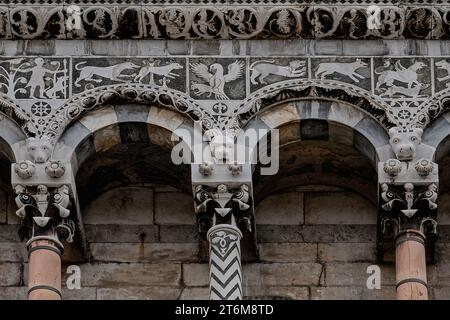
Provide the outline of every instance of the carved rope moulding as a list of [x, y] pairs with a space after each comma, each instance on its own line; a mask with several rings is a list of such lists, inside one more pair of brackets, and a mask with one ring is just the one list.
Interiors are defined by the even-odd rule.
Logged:
[[216, 127], [225, 130], [239, 129], [254, 115], [266, 107], [289, 100], [308, 99], [325, 99], [353, 105], [371, 115], [382, 125], [387, 128], [394, 126], [406, 127], [417, 126], [424, 127], [450, 107], [450, 57], [336, 57], [324, 56], [306, 57], [219, 57], [178, 57], [56, 57], [26, 56], [26, 57], [0, 57], [0, 77], [1, 111], [19, 124], [28, 135], [57, 137], [69, 123], [77, 119], [82, 113], [104, 104], [142, 103], [147, 104], [157, 104], [175, 109], [196, 121], [202, 120], [206, 128]]
[[[415, 4], [410, 1], [401, 5], [380, 1], [348, 1], [343, 3], [335, 1], [326, 1], [316, 2], [306, 1], [302, 3], [285, 1], [281, 4], [268, 1], [251, 1], [243, 3], [212, 1], [199, 5], [184, 1], [169, 1], [169, 5], [162, 6], [160, 1], [144, 1], [144, 3], [132, 1], [113, 1], [108, 6], [96, 1], [78, 1], [66, 3], [80, 5], [80, 28], [68, 28], [66, 22], [69, 16], [62, 2], [35, 1], [14, 1], [10, 6], [0, 5], [0, 38], [9, 39], [32, 39], [45, 38], [68, 39], [119, 39], [123, 38], [138, 39], [146, 38], [151, 39], [286, 39], [290, 38], [341, 39], [397, 39], [406, 38], [429, 39], [443, 39], [450, 38], [450, 4], [446, 1]], [[368, 28], [367, 20], [371, 19], [367, 12], [367, 7], [374, 4], [379, 5], [380, 28]]]

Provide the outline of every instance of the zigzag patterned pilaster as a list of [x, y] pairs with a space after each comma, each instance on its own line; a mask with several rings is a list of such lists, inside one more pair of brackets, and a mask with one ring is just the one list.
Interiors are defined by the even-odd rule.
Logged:
[[208, 238], [210, 245], [210, 300], [238, 300], [242, 299], [242, 281], [241, 258], [240, 241], [242, 237], [241, 231], [235, 226], [224, 224], [220, 224], [211, 228], [208, 232]]

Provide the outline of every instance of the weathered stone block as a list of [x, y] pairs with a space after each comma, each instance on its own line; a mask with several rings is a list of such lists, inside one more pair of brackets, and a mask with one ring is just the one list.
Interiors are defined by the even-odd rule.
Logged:
[[106, 192], [100, 196], [86, 207], [83, 211], [83, 215], [84, 223], [89, 224], [127, 224], [132, 225], [153, 224], [153, 194], [152, 189], [146, 188], [125, 187], [123, 188], [117, 188]]
[[148, 287], [106, 288], [97, 288], [97, 300], [175, 300], [179, 298], [181, 290], [180, 288], [152, 286]]
[[26, 300], [27, 298], [27, 294], [28, 288], [23, 286], [21, 287], [1, 287], [0, 285], [0, 300]]
[[381, 286], [381, 288], [379, 289], [374, 289], [370, 290], [366, 288], [368, 287], [363, 287], [362, 298], [364, 300], [395, 300], [396, 298], [396, 287], [394, 286]]
[[320, 280], [319, 281], [322, 271], [322, 266], [317, 263], [275, 263], [271, 264], [261, 264], [260, 270], [261, 274], [261, 283], [266, 286], [285, 286], [308, 285], [318, 285]]
[[62, 294], [63, 300], [96, 300], [97, 296], [95, 287], [83, 287], [80, 289], [76, 289], [70, 290], [66, 288], [62, 287]]
[[[92, 286], [103, 287], [107, 287], [111, 288], [137, 286], [178, 286], [181, 278], [181, 264], [166, 264], [124, 263], [92, 263], [90, 264], [81, 264], [81, 287], [88, 287]], [[67, 275], [63, 272], [63, 282], [67, 280]]]
[[146, 242], [157, 242], [158, 240], [159, 227], [154, 225], [108, 225], [100, 224], [90, 225], [86, 224], [85, 227], [86, 235], [89, 242], [106, 242], [111, 243], [130, 242], [135, 243]]
[[375, 206], [367, 200], [352, 192], [338, 192], [334, 193], [309, 193], [305, 194], [306, 224], [376, 224], [377, 211]]
[[208, 286], [209, 282], [209, 265], [205, 263], [203, 264], [183, 264], [183, 283], [187, 286], [191, 287], [202, 286]]
[[314, 300], [360, 300], [362, 293], [362, 287], [358, 287], [311, 287], [311, 299]]
[[176, 261], [180, 262], [185, 261], [198, 261], [198, 244], [192, 243], [92, 243], [90, 246], [91, 251], [94, 261], [109, 262], [151, 262], [172, 261]]
[[209, 288], [207, 287], [195, 287], [191, 288], [187, 287], [188, 288], [184, 288], [179, 299], [182, 300], [208, 300], [209, 298]]
[[23, 262], [28, 260], [28, 255], [25, 243], [15, 242], [0, 242], [0, 263], [7, 262]]
[[183, 243], [198, 243], [200, 237], [199, 234], [198, 229], [196, 225], [160, 225], [160, 242]]
[[[255, 219], [257, 224], [286, 225], [296, 225], [304, 223], [303, 212], [303, 194], [295, 192], [285, 192], [287, 193], [272, 194], [256, 206]], [[283, 202], [283, 206], [279, 205]]]
[[0, 287], [5, 286], [18, 286], [21, 284], [22, 268], [22, 264], [18, 263], [11, 263], [7, 262], [5, 263], [1, 263], [0, 266]]
[[450, 298], [450, 287], [446, 286], [441, 286], [443, 287], [433, 287], [432, 291], [433, 293], [434, 299], [439, 300], [449, 300]]
[[369, 261], [376, 262], [376, 243], [336, 243], [322, 244], [318, 244], [319, 260], [324, 262], [333, 261], [360, 262], [365, 261]]
[[166, 193], [155, 193], [155, 223], [163, 225], [166, 224], [189, 225], [193, 225], [196, 223], [195, 218], [194, 207], [194, 203], [191, 195], [179, 192], [168, 192]]
[[301, 243], [265, 243], [263, 244], [259, 244], [259, 253], [261, 261], [270, 262], [311, 262], [317, 260], [317, 244]]

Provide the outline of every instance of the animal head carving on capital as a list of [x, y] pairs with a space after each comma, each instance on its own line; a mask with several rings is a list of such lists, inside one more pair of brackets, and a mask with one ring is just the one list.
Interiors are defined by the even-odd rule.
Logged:
[[52, 145], [49, 138], [45, 136], [41, 138], [37, 138], [31, 137], [26, 140], [26, 148], [28, 155], [33, 162], [38, 163], [44, 163], [49, 160], [52, 153], [53, 146]]
[[405, 129], [397, 127], [394, 127], [389, 130], [389, 134], [390, 138], [389, 142], [395, 155], [398, 160], [403, 161], [410, 161], [414, 159], [416, 155], [417, 147], [421, 144], [423, 131], [421, 128], [413, 128]]

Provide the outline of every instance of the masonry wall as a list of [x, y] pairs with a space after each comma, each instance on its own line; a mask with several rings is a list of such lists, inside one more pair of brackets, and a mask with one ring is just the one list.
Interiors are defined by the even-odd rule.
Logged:
[[[270, 298], [285, 299], [395, 299], [395, 270], [392, 257], [388, 257], [389, 262], [379, 265], [382, 271], [381, 290], [370, 290], [366, 288], [367, 266], [377, 263], [375, 251], [376, 229], [376, 206], [356, 193], [334, 188], [314, 186], [291, 189], [270, 196], [257, 205], [256, 212], [258, 245], [260, 261], [243, 264], [244, 276], [244, 296], [248, 299]], [[102, 195], [84, 209], [83, 213], [92, 261], [82, 263], [77, 255], [69, 250], [65, 253], [63, 271], [63, 294], [65, 299], [208, 299], [208, 265], [201, 257], [199, 240], [195, 224], [192, 197], [170, 187], [149, 185], [119, 188], [111, 190]], [[15, 205], [3, 194], [0, 217], [0, 299], [26, 299], [26, 282], [27, 256], [24, 243], [18, 242], [16, 230], [18, 221], [14, 213]], [[446, 208], [450, 206], [450, 193], [441, 197], [440, 239], [437, 244], [436, 263], [428, 266], [431, 299], [450, 299], [450, 235], [448, 228], [450, 217]], [[82, 290], [66, 290], [66, 269], [71, 263], [81, 266]]]

